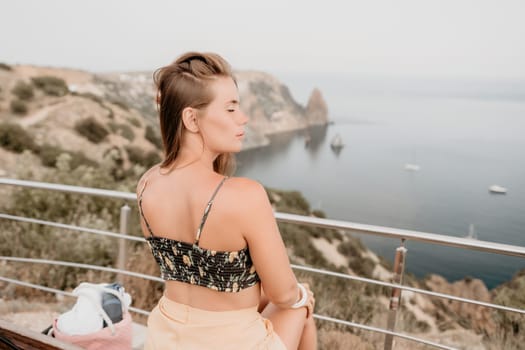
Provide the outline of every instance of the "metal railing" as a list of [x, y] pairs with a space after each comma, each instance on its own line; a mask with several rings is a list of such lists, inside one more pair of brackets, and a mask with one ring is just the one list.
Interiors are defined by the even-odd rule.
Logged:
[[[450, 236], [355, 223], [345, 221], [325, 219], [284, 213], [275, 213], [276, 219], [281, 222], [370, 234], [399, 239], [402, 243], [396, 250], [393, 272], [393, 283], [298, 265], [291, 265], [294, 269], [392, 288], [386, 329], [343, 320], [324, 315], [314, 314], [315, 319], [327, 321], [360, 329], [385, 334], [384, 350], [392, 350], [394, 338], [400, 338], [441, 349], [456, 349], [449, 346], [395, 331], [397, 313], [401, 300], [402, 291], [407, 291], [485, 307], [507, 312], [512, 312], [525, 315], [525, 310], [456, 296], [403, 285], [404, 266], [407, 250], [404, 246], [405, 241], [411, 240], [440, 245], [480, 251], [525, 258], [525, 247], [490, 242]], [[93, 265], [43, 259], [35, 259], [18, 257], [0, 256], [0, 260], [8, 262], [20, 262], [74, 267], [116, 273], [119, 278], [125, 275], [163, 283], [161, 278], [125, 270], [126, 250], [126, 240], [145, 242], [145, 238], [128, 235], [129, 231], [130, 208], [126, 201], [136, 201], [136, 195], [132, 193], [39, 182], [12, 179], [0, 178], [0, 185], [8, 185], [94, 196], [100, 196], [115, 199], [122, 199], [126, 203], [121, 207], [120, 216], [120, 233], [107, 231], [0, 213], [0, 218], [4, 219], [37, 224], [111, 237], [119, 239], [119, 247], [116, 268], [112, 268]], [[0, 276], [0, 281], [6, 282], [63, 295], [71, 295], [71, 293], [52, 288]], [[149, 315], [147, 311], [133, 307], [129, 309], [142, 315]]]

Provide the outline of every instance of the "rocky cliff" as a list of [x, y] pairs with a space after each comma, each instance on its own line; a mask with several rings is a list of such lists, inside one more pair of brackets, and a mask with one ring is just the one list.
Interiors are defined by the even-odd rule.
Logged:
[[242, 108], [250, 117], [248, 140], [252, 137], [257, 137], [261, 140], [267, 135], [282, 132], [307, 128], [312, 125], [320, 125], [328, 123], [328, 110], [325, 102], [319, 90], [315, 89], [306, 108], [296, 102], [291, 95], [289, 89], [274, 77], [266, 73], [249, 71], [238, 72], [235, 73], [238, 83]]
[[[241, 103], [241, 107], [247, 113], [250, 118], [245, 138], [244, 149], [254, 148], [267, 145], [269, 141], [266, 136], [276, 133], [302, 129], [306, 128], [312, 125], [322, 125], [328, 123], [328, 109], [320, 91], [315, 88], [306, 108], [296, 102], [293, 98], [287, 86], [283, 85], [277, 78], [267, 73], [250, 71], [237, 71], [234, 73], [238, 84]], [[120, 100], [136, 109], [146, 118], [156, 123], [156, 113], [153, 102], [154, 98], [154, 91], [151, 80], [151, 73], [136, 73], [107, 74], [95, 76], [93, 83], [75, 87], [80, 90], [92, 92], [101, 95], [110, 100]]]
[[[261, 72], [235, 71], [235, 75], [238, 85], [241, 102], [241, 106], [250, 118], [246, 134], [244, 149], [252, 148], [267, 145], [269, 141], [266, 136], [275, 133], [303, 129], [311, 125], [320, 125], [328, 123], [328, 109], [320, 91], [315, 89], [306, 108], [296, 102], [293, 98], [288, 88], [275, 77], [269, 74]], [[156, 125], [157, 117], [154, 102], [155, 91], [151, 79], [151, 72], [133, 72], [98, 75], [94, 75], [90, 81], [81, 83], [73, 84], [73, 89], [80, 93], [92, 93], [111, 101], [122, 101], [127, 105], [137, 110], [144, 117]]]

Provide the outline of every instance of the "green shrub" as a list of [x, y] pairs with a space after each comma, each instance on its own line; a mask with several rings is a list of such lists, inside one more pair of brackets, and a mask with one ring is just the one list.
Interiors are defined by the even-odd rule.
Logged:
[[114, 117], [114, 112], [112, 108], [106, 106], [102, 103], [101, 102], [101, 106], [108, 111], [108, 116], [106, 116], [110, 119], [113, 119]]
[[130, 162], [138, 164], [143, 166], [147, 168], [151, 167], [161, 161], [160, 157], [156, 151], [152, 151], [145, 153], [141, 148], [134, 146], [127, 146], [125, 148], [128, 154], [128, 159], [129, 157]]
[[318, 209], [314, 209], [313, 211], [312, 209], [312, 215], [319, 218], [326, 218], [326, 215], [324, 211]]
[[334, 269], [333, 264], [329, 263], [321, 252], [315, 248], [304, 226], [286, 223], [279, 223], [278, 226], [286, 246], [292, 248], [295, 255], [304, 259], [306, 264], [320, 268]]
[[127, 120], [134, 126], [137, 127], [141, 127], [141, 123], [140, 122], [137, 118], [131, 117]]
[[104, 126], [97, 121], [92, 117], [90, 117], [77, 122], [74, 127], [78, 133], [86, 138], [90, 141], [94, 143], [99, 143], [103, 141], [109, 133]]
[[56, 161], [59, 155], [63, 153], [64, 153], [62, 149], [56, 146], [54, 146], [47, 144], [45, 144], [39, 148], [38, 154], [40, 158], [43, 165], [49, 167], [53, 167], [56, 165]]
[[0, 63], [0, 69], [8, 71], [11, 71], [12, 70], [11, 66], [8, 66], [10, 65], [4, 63]]
[[337, 248], [338, 252], [347, 257], [352, 258], [357, 257], [358, 259], [361, 255], [361, 252], [365, 250], [365, 248], [360, 240], [352, 237], [352, 238], [346, 241], [339, 244]]
[[70, 165], [73, 170], [82, 165], [91, 167], [96, 168], [100, 165], [95, 161], [87, 157], [83, 152], [79, 151], [74, 151], [76, 152], [66, 152], [71, 156]]
[[70, 165], [71, 169], [75, 169], [79, 166], [82, 165], [94, 167], [98, 166], [98, 163], [86, 157], [84, 153], [79, 151], [75, 152], [65, 150], [60, 147], [47, 144], [40, 147], [36, 153], [37, 153], [41, 160], [43, 165], [49, 167], [56, 167], [57, 160], [60, 155], [65, 153], [71, 156]]
[[150, 167], [161, 162], [162, 160], [157, 151], [150, 151], [146, 153], [145, 157], [147, 161], [146, 161], [144, 165], [147, 167]]
[[133, 141], [135, 138], [135, 134], [129, 125], [124, 124], [120, 124], [119, 135], [129, 141]]
[[136, 146], [126, 146], [125, 149], [128, 155], [129, 161], [135, 163], [139, 163], [139, 165], [144, 157], [144, 153], [141, 148], [140, 148]]
[[111, 103], [118, 106], [122, 109], [126, 111], [129, 111], [129, 106], [123, 100], [115, 99], [110, 101]]
[[162, 148], [162, 141], [155, 130], [149, 124], [146, 128], [145, 133], [145, 138], [159, 149]]
[[375, 267], [375, 264], [371, 259], [367, 258], [356, 257], [351, 259], [349, 266], [358, 276], [365, 277], [372, 277], [372, 274]]
[[[106, 266], [113, 266], [116, 260], [115, 239], [103, 237], [47, 226], [16, 222], [9, 220], [0, 220], [0, 255], [21, 256], [78, 262]], [[0, 211], [7, 213], [82, 226], [103, 230], [118, 232], [119, 216], [123, 201], [100, 197], [79, 195], [56, 191], [21, 188], [8, 194], [8, 198], [0, 202]], [[78, 269], [37, 264], [29, 268], [23, 264], [8, 264], [2, 267], [2, 274], [23, 280], [34, 281], [43, 285], [61, 289], [70, 289], [85, 281], [91, 282], [113, 280], [117, 275]], [[63, 184], [128, 191], [136, 185], [136, 176], [132, 179], [117, 182], [111, 177], [105, 163], [96, 168], [79, 167], [73, 170], [70, 165], [71, 157], [63, 154], [58, 158], [56, 170], [44, 172], [36, 180]], [[138, 235], [139, 226], [135, 202], [129, 202], [133, 211], [131, 215], [131, 234]], [[29, 169], [25, 166], [16, 174], [15, 178], [28, 178]], [[34, 296], [32, 289], [27, 289], [29, 296]], [[128, 249], [132, 248], [134, 244], [128, 244]], [[24, 162], [24, 154], [19, 158]], [[5, 295], [4, 288], [0, 294]], [[23, 292], [14, 296], [19, 297]]]
[[44, 91], [47, 95], [54, 96], [62, 96], [68, 93], [69, 91], [68, 87], [66, 83], [63, 79], [57, 77], [51, 76], [43, 76], [37, 77], [32, 78], [33, 83], [39, 88]]
[[11, 92], [21, 100], [27, 100], [25, 101], [31, 100], [34, 96], [33, 86], [22, 81], [19, 81], [11, 91]]
[[135, 137], [135, 135], [132, 129], [129, 125], [125, 124], [120, 124], [118, 134], [130, 141], [133, 141]]
[[10, 108], [13, 113], [21, 115], [25, 115], [26, 114], [28, 110], [27, 105], [24, 101], [17, 99], [13, 99], [10, 104]]
[[114, 133], [115, 133], [125, 138], [130, 141], [133, 141], [135, 137], [135, 134], [130, 126], [126, 124], [121, 124], [111, 121], [108, 124], [109, 129]]
[[[276, 194], [280, 201], [271, 203], [274, 204], [278, 207], [278, 211], [294, 214], [303, 215], [310, 215], [310, 208], [309, 204], [299, 191], [286, 191], [276, 190], [272, 189], [271, 191]], [[271, 197], [269, 201], [274, 201]]]
[[[525, 327], [523, 315], [511, 312], [507, 312], [495, 309], [492, 313], [493, 317], [497, 324], [498, 335], [505, 345], [498, 347], [504, 349], [520, 349], [525, 339]], [[499, 286], [492, 291], [493, 298], [492, 303], [521, 309], [525, 309], [525, 268], [514, 275], [511, 281], [505, 283]]]
[[8, 123], [0, 123], [0, 146], [7, 150], [19, 153], [23, 152], [25, 150], [35, 150], [36, 146], [31, 135], [20, 126], [16, 124]]
[[118, 127], [118, 123], [117, 123], [113, 121], [109, 121], [107, 125], [109, 129], [112, 133], [117, 133]]

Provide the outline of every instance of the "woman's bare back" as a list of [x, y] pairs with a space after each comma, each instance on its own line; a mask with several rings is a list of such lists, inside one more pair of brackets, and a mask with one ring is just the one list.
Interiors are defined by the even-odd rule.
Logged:
[[[158, 167], [154, 167], [143, 176], [137, 188], [138, 194], [142, 196], [142, 207], [143, 213], [154, 235], [188, 243], [194, 243], [206, 206], [210, 200], [213, 193], [224, 177], [212, 171], [204, 171], [196, 166], [173, 171], [167, 174]], [[199, 242], [200, 248], [218, 251], [236, 251], [246, 248], [247, 244], [242, 231], [242, 226], [239, 215], [243, 197], [235, 183], [238, 179], [230, 178], [225, 181], [217, 193], [202, 230]], [[166, 281], [165, 295], [172, 300], [202, 309], [220, 311], [251, 307], [259, 304], [260, 292], [259, 284], [236, 293], [223, 293], [204, 287], [176, 281]], [[143, 233], [147, 237], [150, 233], [143, 220], [142, 225]]]

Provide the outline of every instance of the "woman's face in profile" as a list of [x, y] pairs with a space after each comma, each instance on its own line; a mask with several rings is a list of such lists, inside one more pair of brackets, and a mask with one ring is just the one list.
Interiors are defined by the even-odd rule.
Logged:
[[202, 112], [199, 122], [199, 127], [207, 149], [215, 153], [233, 153], [241, 151], [245, 130], [245, 126], [248, 120], [247, 116], [240, 110], [238, 89], [235, 83], [231, 77], [219, 77], [210, 83], [210, 88], [214, 97], [212, 101]]

